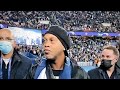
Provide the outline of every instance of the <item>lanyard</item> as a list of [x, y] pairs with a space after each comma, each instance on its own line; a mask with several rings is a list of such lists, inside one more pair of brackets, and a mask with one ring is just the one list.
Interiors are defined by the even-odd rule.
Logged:
[[[11, 58], [9, 62], [8, 73], [8, 79], [10, 79], [11, 66]], [[2, 69], [2, 65], [3, 61], [1, 57], [0, 62], [1, 66], [1, 70], [0, 75], [2, 75], [3, 75], [2, 72], [3, 74]], [[2, 79], [4, 78], [1, 76], [1, 80]]]

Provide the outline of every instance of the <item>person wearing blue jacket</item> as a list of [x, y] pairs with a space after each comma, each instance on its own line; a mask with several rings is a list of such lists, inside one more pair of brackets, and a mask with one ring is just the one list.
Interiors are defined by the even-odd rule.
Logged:
[[87, 73], [82, 68], [77, 65], [78, 64], [72, 61], [74, 60], [70, 60], [69, 56], [67, 52], [67, 51], [70, 47], [71, 45], [69, 36], [65, 29], [59, 26], [55, 25], [53, 26], [51, 26], [48, 31], [47, 31], [43, 37], [44, 38], [43, 47], [45, 56], [46, 57], [41, 59], [39, 64], [37, 65], [34, 76], [34, 79], [88, 79], [89, 77]]

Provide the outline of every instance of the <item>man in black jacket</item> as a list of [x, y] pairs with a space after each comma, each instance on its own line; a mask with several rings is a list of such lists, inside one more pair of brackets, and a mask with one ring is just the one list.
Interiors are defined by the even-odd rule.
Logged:
[[70, 41], [69, 37], [67, 33], [64, 29], [64, 28], [57, 26], [51, 26], [49, 30], [49, 31], [46, 32], [44, 36], [44, 40], [43, 45], [45, 56], [45, 57], [47, 57], [42, 59], [37, 67], [34, 77], [34, 79], [88, 79], [89, 77], [87, 73], [81, 68], [77, 65], [75, 64], [77, 63], [71, 62], [73, 61], [69, 59], [67, 51], [70, 47]]
[[116, 65], [117, 60], [118, 62], [119, 56], [119, 52], [117, 48], [113, 46], [105, 46], [103, 49], [102, 53], [101, 54], [101, 63], [100, 67], [96, 68], [97, 69], [93, 69], [89, 71], [88, 72], [88, 73], [90, 77], [90, 79], [120, 79], [120, 71], [118, 67]]
[[9, 29], [3, 28], [5, 29], [0, 29], [0, 79], [32, 79], [32, 70], [31, 72], [32, 66], [32, 61], [30, 60], [26, 57], [20, 54], [14, 49], [16, 45], [15, 44], [14, 37], [12, 33]]

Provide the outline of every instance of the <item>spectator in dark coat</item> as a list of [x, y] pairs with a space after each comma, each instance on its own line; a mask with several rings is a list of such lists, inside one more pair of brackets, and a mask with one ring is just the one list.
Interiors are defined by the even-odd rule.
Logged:
[[91, 69], [93, 70], [88, 71], [88, 73], [90, 77], [90, 79], [120, 79], [120, 70], [116, 65], [117, 60], [118, 62], [119, 56], [119, 52], [117, 48], [113, 46], [105, 46], [103, 49], [102, 53], [101, 54], [101, 63], [100, 67], [99, 67], [95, 69]]
[[15, 44], [14, 37], [12, 33], [9, 29], [1, 29], [0, 32], [0, 79], [32, 79], [32, 61], [30, 60], [26, 57], [18, 53], [19, 52], [14, 49], [16, 45]]

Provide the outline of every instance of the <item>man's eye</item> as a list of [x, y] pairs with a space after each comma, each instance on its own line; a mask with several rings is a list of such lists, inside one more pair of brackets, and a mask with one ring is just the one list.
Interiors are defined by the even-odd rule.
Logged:
[[111, 56], [106, 56], [108, 58]]
[[104, 57], [104, 55], [101, 56]]
[[0, 40], [4, 39], [0, 37]]

